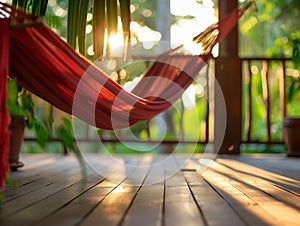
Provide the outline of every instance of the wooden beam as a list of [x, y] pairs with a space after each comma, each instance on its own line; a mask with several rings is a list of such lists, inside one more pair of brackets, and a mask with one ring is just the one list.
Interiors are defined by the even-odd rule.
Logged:
[[[241, 132], [242, 112], [241, 108], [242, 92], [242, 68], [241, 61], [238, 56], [238, 30], [236, 26], [220, 44], [220, 51], [219, 56], [216, 60], [215, 68], [216, 78], [222, 92], [215, 92], [215, 100], [221, 99], [220, 95], [224, 97], [226, 108], [226, 125], [225, 134], [220, 134], [219, 125], [223, 123], [224, 117], [223, 107], [219, 105], [217, 100], [215, 106], [215, 113], [214, 134], [215, 140], [219, 140], [223, 137], [219, 150], [214, 150], [220, 154], [240, 154]], [[229, 0], [227, 1], [219, 1], [219, 17], [222, 18], [233, 10], [238, 6], [238, 0]]]

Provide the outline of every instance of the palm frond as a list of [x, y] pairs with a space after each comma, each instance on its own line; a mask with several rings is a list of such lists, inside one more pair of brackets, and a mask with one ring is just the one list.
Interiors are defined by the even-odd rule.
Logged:
[[79, 52], [84, 55], [85, 55], [86, 51], [86, 25], [88, 9], [89, 4], [89, 0], [80, 0], [79, 10], [78, 25], [78, 30], [77, 28], [78, 36], [78, 42]]
[[117, 6], [118, 8], [117, 0], [108, 0], [106, 1], [107, 15], [107, 24], [108, 34], [112, 34], [117, 32], [118, 30], [118, 19]]
[[[99, 60], [99, 57], [104, 56], [109, 49], [107, 42], [109, 36], [118, 32], [118, 16], [122, 17], [121, 18], [123, 30], [124, 39], [127, 45], [130, 41], [130, 0], [98, 0], [93, 2], [92, 10], [93, 14], [93, 42], [94, 58]], [[89, 0], [73, 0], [68, 2], [68, 23], [67, 40], [72, 46], [76, 48], [78, 46], [80, 54], [86, 55], [86, 36], [87, 14], [89, 10]]]
[[128, 56], [130, 50], [127, 48], [131, 45], [128, 45], [131, 43], [130, 28], [131, 17], [130, 8], [130, 0], [119, 0], [120, 2], [120, 13], [122, 24], [124, 40], [124, 44], [125, 48], [124, 53], [124, 59], [126, 60]]
[[26, 11], [38, 16], [44, 16], [46, 13], [47, 6], [48, 4], [48, 0], [13, 0], [12, 3], [13, 4], [26, 10]]
[[72, 46], [75, 48], [76, 48], [77, 44], [77, 36], [78, 24], [78, 20], [79, 10], [80, 0], [70, 0], [72, 1], [68, 1], [68, 11], [67, 30], [67, 42]]
[[103, 56], [105, 48], [104, 49], [105, 41], [105, 31], [107, 24], [106, 26], [105, 6], [105, 0], [101, 0], [97, 1], [94, 1], [93, 10], [93, 42], [94, 58], [97, 59], [101, 56]]

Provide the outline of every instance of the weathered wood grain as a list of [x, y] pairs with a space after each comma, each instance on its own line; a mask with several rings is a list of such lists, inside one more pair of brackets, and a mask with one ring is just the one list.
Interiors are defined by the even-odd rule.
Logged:
[[300, 164], [300, 158], [286, 159], [281, 155], [230, 156], [220, 156], [216, 159], [200, 161], [202, 155], [195, 155], [190, 159], [182, 155], [125, 155], [113, 156], [121, 164], [115, 164], [111, 157], [96, 155], [85, 156], [93, 168], [87, 167], [85, 174], [74, 155], [67, 156], [53, 155], [42, 155], [23, 155], [22, 160], [27, 164], [18, 172], [13, 172], [10, 177], [18, 184], [17, 189], [10, 185], [3, 189], [5, 199], [0, 205], [0, 226], [23, 225], [39, 225], [48, 226], [52, 225], [85, 226], [89, 225], [125, 226], [140, 225], [147, 226], [216, 225], [235, 225], [239, 226], [250, 225], [299, 225], [300, 219], [300, 183], [297, 175]]

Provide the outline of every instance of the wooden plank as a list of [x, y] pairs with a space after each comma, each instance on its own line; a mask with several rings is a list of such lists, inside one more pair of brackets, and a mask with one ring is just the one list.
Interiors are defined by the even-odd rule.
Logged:
[[[10, 187], [5, 188], [6, 201], [0, 204], [0, 226], [13, 225], [99, 225], [152, 225], [164, 226], [173, 225], [287, 225], [296, 225], [300, 222], [299, 211], [299, 201], [300, 195], [298, 191], [300, 182], [294, 176], [299, 166], [294, 166], [300, 161], [288, 158], [287, 164], [281, 156], [259, 157], [254, 158], [239, 156], [218, 158], [217, 161], [203, 162], [211, 167], [201, 174], [195, 171], [200, 169], [198, 160], [200, 156], [193, 156], [181, 171], [179, 165], [183, 165], [186, 160], [186, 156], [167, 155], [144, 155], [138, 156], [124, 155], [117, 156], [122, 163], [118, 166], [110, 163], [107, 157], [91, 156], [99, 173], [112, 174], [113, 181], [105, 180], [100, 183], [101, 177], [94, 172], [88, 170], [88, 177], [82, 177], [78, 162], [72, 154], [68, 157], [43, 155], [42, 157], [28, 155], [24, 155], [24, 160], [29, 159], [24, 170], [12, 174], [12, 178], [22, 182], [18, 190]], [[284, 174], [276, 173], [285, 168]], [[265, 162], [264, 168], [258, 166]], [[106, 163], [97, 165], [97, 161]], [[251, 166], [242, 162], [250, 162]], [[162, 165], [155, 164], [162, 161]], [[170, 161], [164, 161], [167, 157]]]
[[272, 172], [276, 174], [281, 175], [300, 181], [300, 173], [299, 175], [300, 167], [300, 158], [294, 157], [287, 157], [286, 154], [266, 154], [268, 155], [260, 154], [251, 155], [243, 155], [231, 157], [229, 158], [234, 159], [240, 162], [243, 162], [249, 165]]
[[287, 205], [285, 203], [279, 202], [272, 197], [262, 191], [258, 189], [252, 188], [248, 188], [242, 184], [234, 182], [231, 182], [231, 184], [240, 190], [241, 190], [248, 196], [252, 199], [257, 202], [258, 206], [259, 205], [272, 215], [274, 219], [278, 219], [277, 225], [290, 225], [288, 226], [296, 225], [294, 226], [299, 225], [300, 219], [300, 213], [298, 208], [294, 208]]
[[[219, 192], [225, 195], [227, 199], [231, 201], [236, 206], [240, 208], [239, 213], [243, 214], [243, 218], [251, 223], [260, 224], [271, 223], [272, 225], [276, 224], [285, 225], [296, 225], [300, 220], [300, 213], [293, 206], [287, 205], [271, 195], [257, 187], [262, 183], [266, 182], [258, 177], [252, 178], [247, 174], [242, 174], [238, 171], [232, 170], [215, 162], [210, 166], [210, 168], [203, 173], [204, 177], [217, 188]], [[252, 212], [257, 222], [253, 222], [252, 218], [246, 217]], [[247, 203], [251, 203], [250, 208]], [[247, 200], [246, 204], [243, 200]], [[274, 222], [270, 222], [271, 218]], [[235, 193], [239, 194], [237, 197]], [[232, 193], [232, 191], [236, 192]]]
[[266, 211], [262, 208], [255, 202], [247, 196], [244, 193], [237, 189], [228, 182], [226, 178], [225, 178], [220, 174], [218, 174], [209, 169], [202, 173], [203, 178], [222, 196], [237, 213], [248, 225], [264, 226], [267, 225], [276, 225], [277, 221]]
[[208, 225], [215, 225], [230, 226], [234, 225], [237, 226], [242, 225], [246, 225], [246, 224], [235, 211], [207, 182], [195, 171], [184, 171], [184, 176], [186, 179], [195, 199], [200, 207], [206, 221]]
[[83, 222], [88, 215], [103, 201], [106, 196], [110, 194], [113, 190], [117, 188], [119, 184], [114, 183], [106, 180], [95, 186], [90, 189], [71, 202], [67, 205], [62, 208], [41, 221], [39, 224], [42, 225], [63, 225], [61, 226], [68, 225], [77, 225], [81, 222]]
[[[38, 177], [45, 172], [48, 172], [45, 170], [49, 169], [53, 169], [53, 166], [56, 161], [56, 158], [49, 158], [45, 161], [40, 161], [44, 163], [43, 165], [38, 164], [36, 167], [33, 167], [26, 165], [18, 170], [19, 171], [14, 171], [10, 173], [10, 178], [11, 176], [12, 180], [18, 181], [18, 184], [21, 185], [28, 183], [33, 180], [37, 178], [37, 179], [41, 177]], [[36, 173], [39, 172], [40, 172], [40, 174]]]
[[[206, 223], [199, 208], [192, 195], [190, 191], [186, 181], [181, 170], [173, 176], [165, 181], [165, 188], [164, 211], [164, 221], [163, 225], [167, 226], [180, 225], [188, 225], [190, 226], [195, 225], [199, 226], [200, 225], [205, 225]], [[177, 166], [172, 166], [172, 164], [177, 164], [174, 158], [174, 163], [170, 163], [170, 165], [167, 164], [165, 174], [169, 175], [168, 174], [170, 169], [171, 169]]]
[[137, 196], [134, 200], [133, 206], [129, 210], [126, 214], [122, 225], [143, 225], [147, 226], [158, 225], [162, 225], [162, 215], [163, 203], [164, 185], [160, 183], [154, 185], [144, 186], [142, 188], [137, 194]]
[[40, 166], [44, 166], [48, 164], [50, 164], [66, 156], [62, 155], [52, 154], [20, 154], [20, 160], [24, 163], [24, 167], [20, 168], [18, 168], [22, 171], [23, 171], [40, 167]]
[[[250, 161], [246, 160], [245, 162], [244, 160], [250, 158], [242, 157], [244, 158], [231, 159], [221, 158], [220, 157], [217, 161], [230, 167], [234, 166], [237, 170], [242, 167], [247, 166], [251, 171], [251, 173], [253, 169], [258, 175], [263, 174], [266, 179], [274, 180], [277, 182], [281, 182], [283, 181], [296, 186], [300, 188], [300, 183], [299, 179], [294, 179], [293, 174], [300, 172], [300, 159], [293, 161], [289, 161], [292, 159], [287, 158], [281, 159], [283, 158], [274, 158], [270, 157], [268, 160], [259, 158], [260, 159], [253, 159]], [[229, 165], [231, 162], [233, 165]]]
[[157, 226], [162, 225], [163, 213], [164, 184], [164, 172], [163, 165], [159, 164], [159, 162], [164, 160], [160, 157], [156, 157], [151, 164], [151, 167], [142, 187], [140, 189], [135, 198], [122, 223], [122, 226], [138, 225], [149, 226]]
[[223, 167], [229, 174], [235, 172], [235, 175], [241, 178], [248, 183], [252, 185], [269, 194], [278, 200], [284, 202], [288, 205], [292, 206], [295, 208], [300, 208], [300, 182], [293, 179], [266, 171], [234, 160], [218, 159], [217, 161], [223, 164], [226, 167]]
[[82, 179], [82, 175], [80, 173], [80, 169], [77, 168], [71, 171], [63, 172], [62, 172], [55, 182], [25, 195], [16, 198], [11, 201], [1, 204], [0, 219], [2, 219], [23, 209], [30, 205], [50, 196], [71, 185], [81, 180]]
[[[103, 225], [119, 225], [122, 221], [135, 196], [138, 191], [144, 180], [147, 174], [149, 169], [148, 167], [130, 167], [130, 165], [138, 166], [136, 163], [125, 165], [124, 172], [126, 172], [127, 178], [119, 184], [99, 203], [80, 225], [85, 226], [96, 225], [100, 223]], [[138, 158], [142, 161], [138, 164], [141, 166], [147, 165], [152, 161], [152, 157], [143, 157]], [[140, 186], [131, 186], [131, 182], [138, 183]]]
[[5, 218], [5, 220], [0, 220], [1, 225], [26, 225], [30, 226], [36, 223], [50, 214], [54, 212], [76, 198], [81, 194], [85, 192], [93, 186], [99, 182], [99, 175], [93, 174], [85, 179], [77, 182], [57, 192], [52, 194], [37, 202], [33, 203], [29, 206]]
[[7, 186], [4, 191], [5, 195], [4, 199], [2, 203], [2, 204], [11, 200], [19, 197], [25, 195], [29, 195], [29, 193], [51, 184], [55, 182], [60, 175], [61, 177], [61, 172], [65, 173], [74, 169], [76, 166], [74, 163], [71, 166], [70, 163], [61, 164], [53, 163], [53, 167], [49, 168], [43, 168], [43, 170], [48, 170], [48, 172], [42, 172], [39, 170], [34, 169], [34, 176], [29, 176], [27, 177], [28, 174], [24, 174], [20, 172], [19, 172], [23, 177], [27, 178], [27, 182], [26, 183], [22, 183], [18, 182], [21, 180], [15, 180], [15, 176], [12, 176], [12, 178], [16, 184], [15, 188], [14, 185]]
[[[264, 179], [270, 177], [268, 172], [253, 167], [246, 164], [237, 162], [233, 160], [224, 160], [224, 161], [232, 164], [234, 169], [219, 165], [219, 170], [228, 175], [232, 175], [232, 173], [235, 173], [234, 178], [237, 178], [231, 182], [234, 186], [243, 191], [250, 197], [254, 200], [267, 211], [280, 221], [285, 223], [288, 225], [297, 225], [300, 220], [300, 197], [297, 195], [286, 190], [276, 186], [272, 180], [271, 181]], [[293, 182], [297, 184], [299, 182], [292, 179], [280, 176], [274, 175], [277, 177], [285, 179], [289, 183]], [[277, 179], [272, 179], [278, 181], [279, 179], [275, 178]], [[240, 181], [244, 182], [246, 183], [240, 183]]]
[[123, 182], [126, 178], [128, 183], [130, 174], [127, 170], [131, 171], [132, 166], [138, 166], [141, 162], [141, 156], [129, 155], [110, 155], [102, 154], [98, 155], [93, 154], [85, 156], [88, 163], [95, 171], [107, 179], [117, 184]]
[[[39, 158], [36, 158], [38, 162], [31, 165], [25, 165], [25, 167], [20, 169], [19, 171], [11, 172], [11, 178], [15, 183], [16, 181], [17, 186], [21, 186], [25, 184], [31, 183], [31, 182], [40, 180], [40, 179], [48, 176], [53, 174], [53, 169], [54, 171], [56, 170], [67, 165], [72, 164], [71, 170], [72, 169], [77, 168], [80, 166], [74, 158], [74, 155], [64, 156], [60, 155], [56, 156], [50, 155], [46, 155], [44, 160], [40, 160]], [[31, 158], [32, 155], [26, 155], [26, 159], [24, 160], [27, 160], [27, 158]], [[13, 188], [8, 186], [7, 188]]]
[[48, 226], [63, 226], [67, 225], [70, 226], [77, 225], [84, 220], [89, 213], [115, 188], [113, 187], [104, 187], [101, 185], [97, 185], [82, 194], [78, 195], [80, 196], [74, 200], [40, 221], [38, 223], [39, 225]]

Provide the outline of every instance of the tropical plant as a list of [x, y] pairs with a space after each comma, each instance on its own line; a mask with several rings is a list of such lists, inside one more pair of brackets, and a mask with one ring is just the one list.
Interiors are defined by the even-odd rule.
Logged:
[[[298, 31], [294, 32], [287, 36], [282, 37], [275, 40], [275, 43], [273, 47], [269, 49], [268, 54], [269, 55], [273, 57], [288, 57], [292, 59], [292, 67], [294, 71], [293, 75], [289, 76], [287, 76], [287, 100], [290, 105], [294, 105], [293, 103], [298, 100], [300, 100], [300, 78], [299, 74], [300, 70], [300, 32]], [[298, 112], [297, 114], [299, 115], [299, 112], [295, 110], [292, 112], [290, 111], [291, 114], [295, 114], [293, 112]], [[293, 106], [293, 108], [297, 107], [297, 106]]]
[[48, 4], [48, 0], [13, 0], [12, 3], [17, 6], [20, 7], [21, 7], [27, 11], [32, 13], [33, 14], [38, 16], [47, 14], [46, 13], [47, 6]]
[[86, 174], [86, 166], [80, 150], [75, 141], [75, 136], [74, 136], [72, 123], [69, 119], [64, 117], [62, 120], [62, 123], [56, 127], [56, 132], [57, 136], [62, 142], [64, 146], [75, 154], [80, 165], [82, 173], [85, 174]]
[[[37, 142], [41, 147], [45, 147], [47, 143], [51, 138], [51, 127], [53, 120], [49, 115], [41, 120], [36, 117], [34, 109], [34, 103], [32, 94], [17, 84], [17, 80], [9, 78], [8, 81], [8, 99], [6, 103], [8, 110], [11, 115], [17, 115], [25, 117], [26, 123], [27, 128], [32, 129], [35, 131]], [[45, 15], [48, 2], [48, 0], [13, 0], [12, 3], [18, 7], [21, 7], [27, 11], [39, 16], [41, 15]]]
[[[109, 50], [108, 40], [110, 36], [116, 34], [118, 31], [118, 17], [120, 17], [122, 25], [122, 29], [124, 38], [124, 44], [130, 43], [130, 0], [112, 0], [94, 1], [90, 8], [90, 0], [73, 0], [68, 2], [67, 40], [67, 42], [75, 48], [79, 47], [79, 52], [84, 55], [86, 54], [86, 36], [87, 16], [90, 11], [92, 11], [93, 18], [92, 22], [93, 28], [93, 36], [94, 56], [96, 60], [101, 56], [106, 54], [106, 51]], [[46, 15], [47, 7], [49, 0], [13, 0], [12, 3], [19, 7], [21, 7], [29, 12], [39, 16], [46, 16], [49, 22], [54, 22], [55, 26], [58, 22], [54, 16]]]
[[[67, 28], [67, 40], [74, 48], [78, 47], [81, 54], [85, 55], [86, 51], [86, 37], [87, 15], [91, 10], [93, 14], [93, 38], [95, 57], [96, 58], [102, 55], [105, 55], [105, 51], [110, 49], [106, 41], [110, 36], [118, 32], [118, 8], [119, 8], [125, 42], [130, 43], [130, 0], [116, 0], [94, 1], [92, 6], [89, 5], [90, 0], [73, 0], [68, 2], [68, 7], [67, 12], [68, 17]], [[16, 80], [9, 80], [9, 92], [11, 97], [8, 101], [8, 105], [10, 112], [26, 116], [27, 120], [27, 124], [29, 128], [35, 128], [38, 141], [43, 146], [45, 145], [45, 141], [51, 137], [45, 133], [51, 126], [51, 120], [44, 120], [44, 126], [35, 119], [34, 110], [34, 104], [32, 100], [32, 94], [17, 85]], [[12, 0], [12, 4], [38, 16], [45, 16], [50, 25], [55, 27], [60, 26], [56, 17], [52, 15], [46, 15], [49, 0]], [[65, 118], [63, 124], [58, 126], [57, 131], [59, 137], [67, 148], [74, 150], [77, 148], [72, 143], [74, 140], [71, 133], [66, 133], [71, 129]]]
[[35, 131], [37, 142], [41, 147], [45, 147], [47, 143], [51, 138], [51, 126], [54, 120], [50, 116], [46, 117], [40, 121], [38, 119], [35, 115], [34, 106], [34, 102], [32, 98], [32, 94], [18, 85], [16, 79], [12, 79], [8, 78], [8, 98], [6, 104], [8, 110], [11, 115], [21, 116], [25, 118], [26, 125], [28, 129], [32, 129]]
[[299, 94], [300, 86], [300, 78], [299, 74], [300, 68], [300, 32], [296, 32], [291, 35], [291, 39], [293, 44], [292, 57], [292, 61], [294, 65], [295, 70], [298, 70], [298, 77], [294, 78], [294, 76], [291, 82], [289, 91], [288, 96], [289, 101], [291, 101], [295, 98], [297, 97], [300, 98]]
[[[94, 58], [97, 59], [102, 56], [105, 55], [107, 50], [109, 50], [109, 46], [107, 41], [109, 38], [111, 36], [118, 33], [118, 8], [120, 8], [120, 16], [122, 23], [122, 27], [125, 45], [126, 44], [130, 43], [130, 0], [105, 0], [103, 1], [93, 1], [92, 9], [93, 21], [92, 19], [93, 27], [93, 36]], [[67, 40], [72, 46], [76, 48], [78, 43], [79, 52], [84, 55], [86, 54], [86, 35], [87, 15], [89, 11], [89, 0], [75, 0], [71, 1], [68, 1], [68, 9]]]

